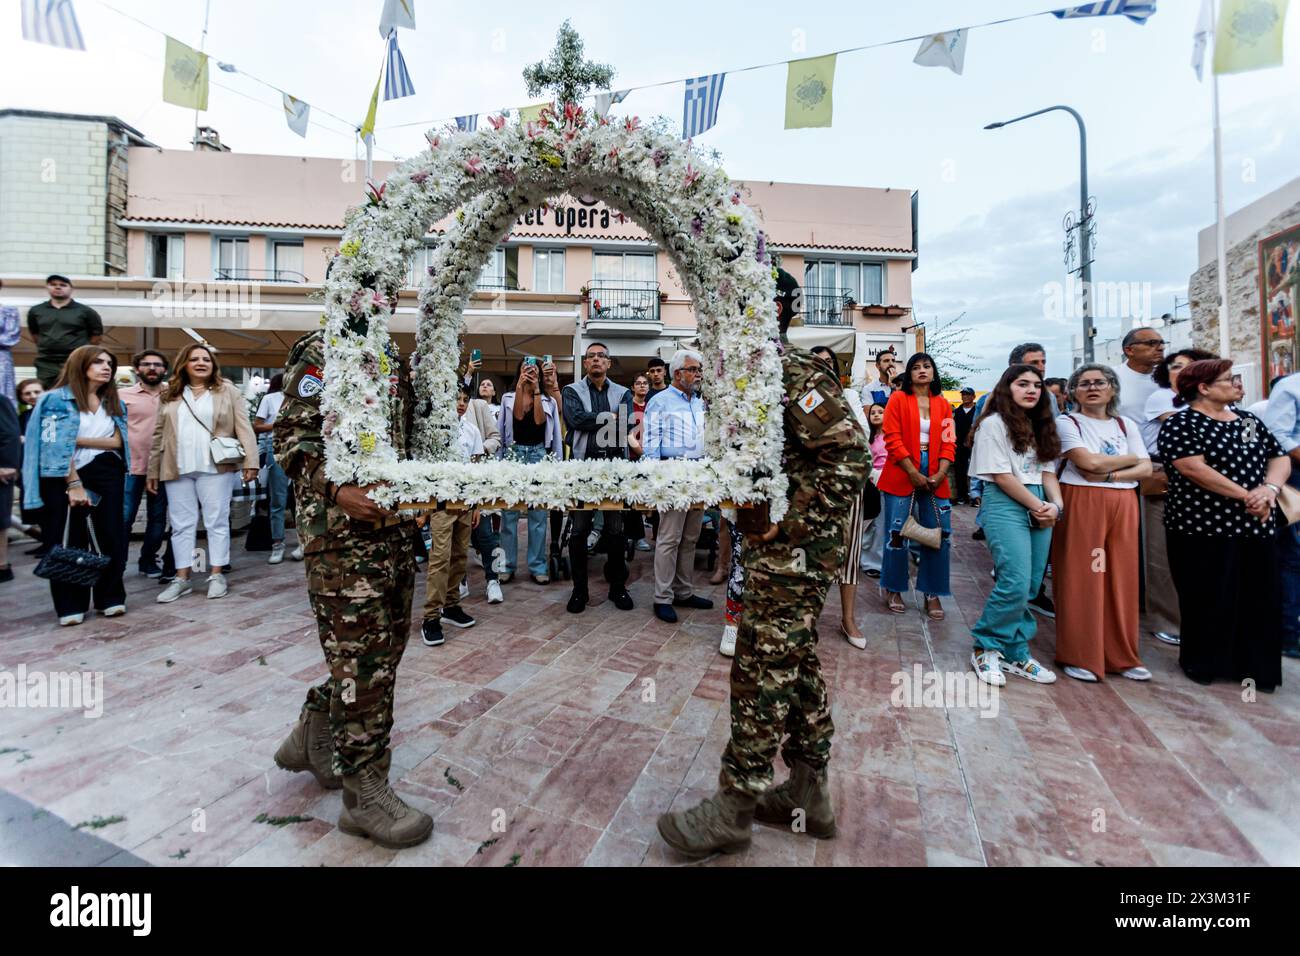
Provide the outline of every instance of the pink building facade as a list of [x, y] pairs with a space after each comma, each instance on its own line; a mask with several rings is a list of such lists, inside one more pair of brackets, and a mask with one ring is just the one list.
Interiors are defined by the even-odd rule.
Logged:
[[[111, 343], [126, 353], [146, 344], [167, 348], [189, 339], [189, 329], [221, 348], [224, 364], [262, 368], [279, 366], [294, 338], [319, 323], [319, 306], [313, 296], [340, 241], [346, 208], [362, 200], [365, 175], [360, 161], [134, 147], [129, 150], [126, 214], [118, 221], [127, 234], [126, 278], [79, 280], [77, 297], [102, 310]], [[566, 195], [520, 217], [486, 264], [466, 317], [466, 348], [481, 348], [487, 372], [510, 375], [521, 356], [552, 354], [560, 364], [599, 338], [627, 368], [640, 368], [650, 355], [667, 354], [696, 335], [695, 314], [667, 256], [635, 222], [589, 197]], [[760, 216], [780, 264], [805, 283], [805, 326], [794, 334], [802, 344], [827, 343], [852, 365], [857, 380], [881, 348], [914, 348], [911, 277], [916, 264], [915, 197], [909, 190], [750, 182], [736, 184]], [[438, 223], [412, 262], [393, 328], [401, 347], [414, 346], [416, 292], [444, 223]], [[43, 298], [27, 277], [6, 277], [6, 291]], [[229, 284], [231, 301], [212, 307], [212, 291]], [[375, 163], [374, 178], [383, 179], [394, 164]], [[160, 307], [160, 282], [171, 290]]]

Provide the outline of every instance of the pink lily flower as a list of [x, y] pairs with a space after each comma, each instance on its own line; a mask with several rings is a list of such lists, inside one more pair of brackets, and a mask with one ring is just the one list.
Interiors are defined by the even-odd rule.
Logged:
[[488, 118], [494, 129], [499, 130], [506, 124], [506, 118], [504, 115], [498, 116], [490, 116]]
[[476, 175], [482, 171], [483, 165], [481, 158], [476, 155], [464, 162], [465, 170], [472, 175]]
[[687, 168], [684, 178], [684, 187], [689, 188], [695, 184], [701, 177], [701, 173], [695, 169], [689, 162]]

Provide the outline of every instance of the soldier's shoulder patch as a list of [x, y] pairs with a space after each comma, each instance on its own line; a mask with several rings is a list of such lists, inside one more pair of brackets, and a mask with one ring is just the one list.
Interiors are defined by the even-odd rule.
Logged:
[[817, 388], [813, 388], [800, 398], [798, 402], [799, 408], [806, 414], [814, 412], [826, 399]]
[[310, 365], [303, 369], [296, 386], [296, 392], [299, 397], [310, 399], [316, 397], [324, 388], [323, 371], [318, 365]]

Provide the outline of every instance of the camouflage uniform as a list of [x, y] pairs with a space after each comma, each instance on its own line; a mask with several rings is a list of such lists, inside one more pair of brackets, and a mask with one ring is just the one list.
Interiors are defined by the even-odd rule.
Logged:
[[731, 738], [722, 758], [722, 789], [756, 796], [766, 791], [773, 777], [773, 762], [784, 734], [789, 734], [781, 754], [789, 766], [797, 758], [817, 771], [827, 766], [833, 729], [829, 701], [816, 650], [816, 625], [830, 588], [837, 580], [845, 551], [844, 528], [852, 501], [861, 494], [871, 461], [867, 441], [828, 366], [813, 354], [786, 347], [782, 359], [785, 398], [783, 468], [788, 478], [790, 506], [775, 539], [767, 543], [746, 542], [744, 550], [744, 602], [731, 673]]
[[[334, 747], [333, 772], [350, 776], [384, 755], [389, 743], [396, 671], [408, 639], [415, 579], [414, 524], [409, 520], [391, 516], [374, 523], [355, 521], [328, 499], [332, 490], [324, 474], [323, 421], [319, 405], [323, 380], [324, 350], [323, 333], [317, 330], [299, 339], [289, 353], [284, 382], [285, 399], [274, 427], [274, 455], [294, 486], [298, 535], [304, 551], [308, 588], [330, 677], [309, 690], [304, 709], [329, 714]], [[391, 438], [401, 456], [410, 422], [411, 391], [404, 373], [393, 375]]]

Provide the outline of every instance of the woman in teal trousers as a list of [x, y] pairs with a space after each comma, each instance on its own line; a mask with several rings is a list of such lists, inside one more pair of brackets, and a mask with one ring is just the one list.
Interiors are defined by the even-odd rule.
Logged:
[[972, 632], [974, 642], [971, 663], [980, 680], [995, 686], [1004, 686], [1006, 672], [1039, 683], [1053, 683], [1057, 676], [1030, 656], [1027, 644], [1036, 632], [1036, 620], [1027, 605], [1036, 594], [1048, 561], [1052, 529], [1064, 510], [1054, 464], [1061, 451], [1055, 423], [1055, 397], [1044, 387], [1041, 373], [1031, 365], [1017, 364], [1008, 368], [987, 400], [985, 410], [975, 426], [970, 474], [986, 482], [983, 502], [984, 528], [995, 565], [996, 583]]

